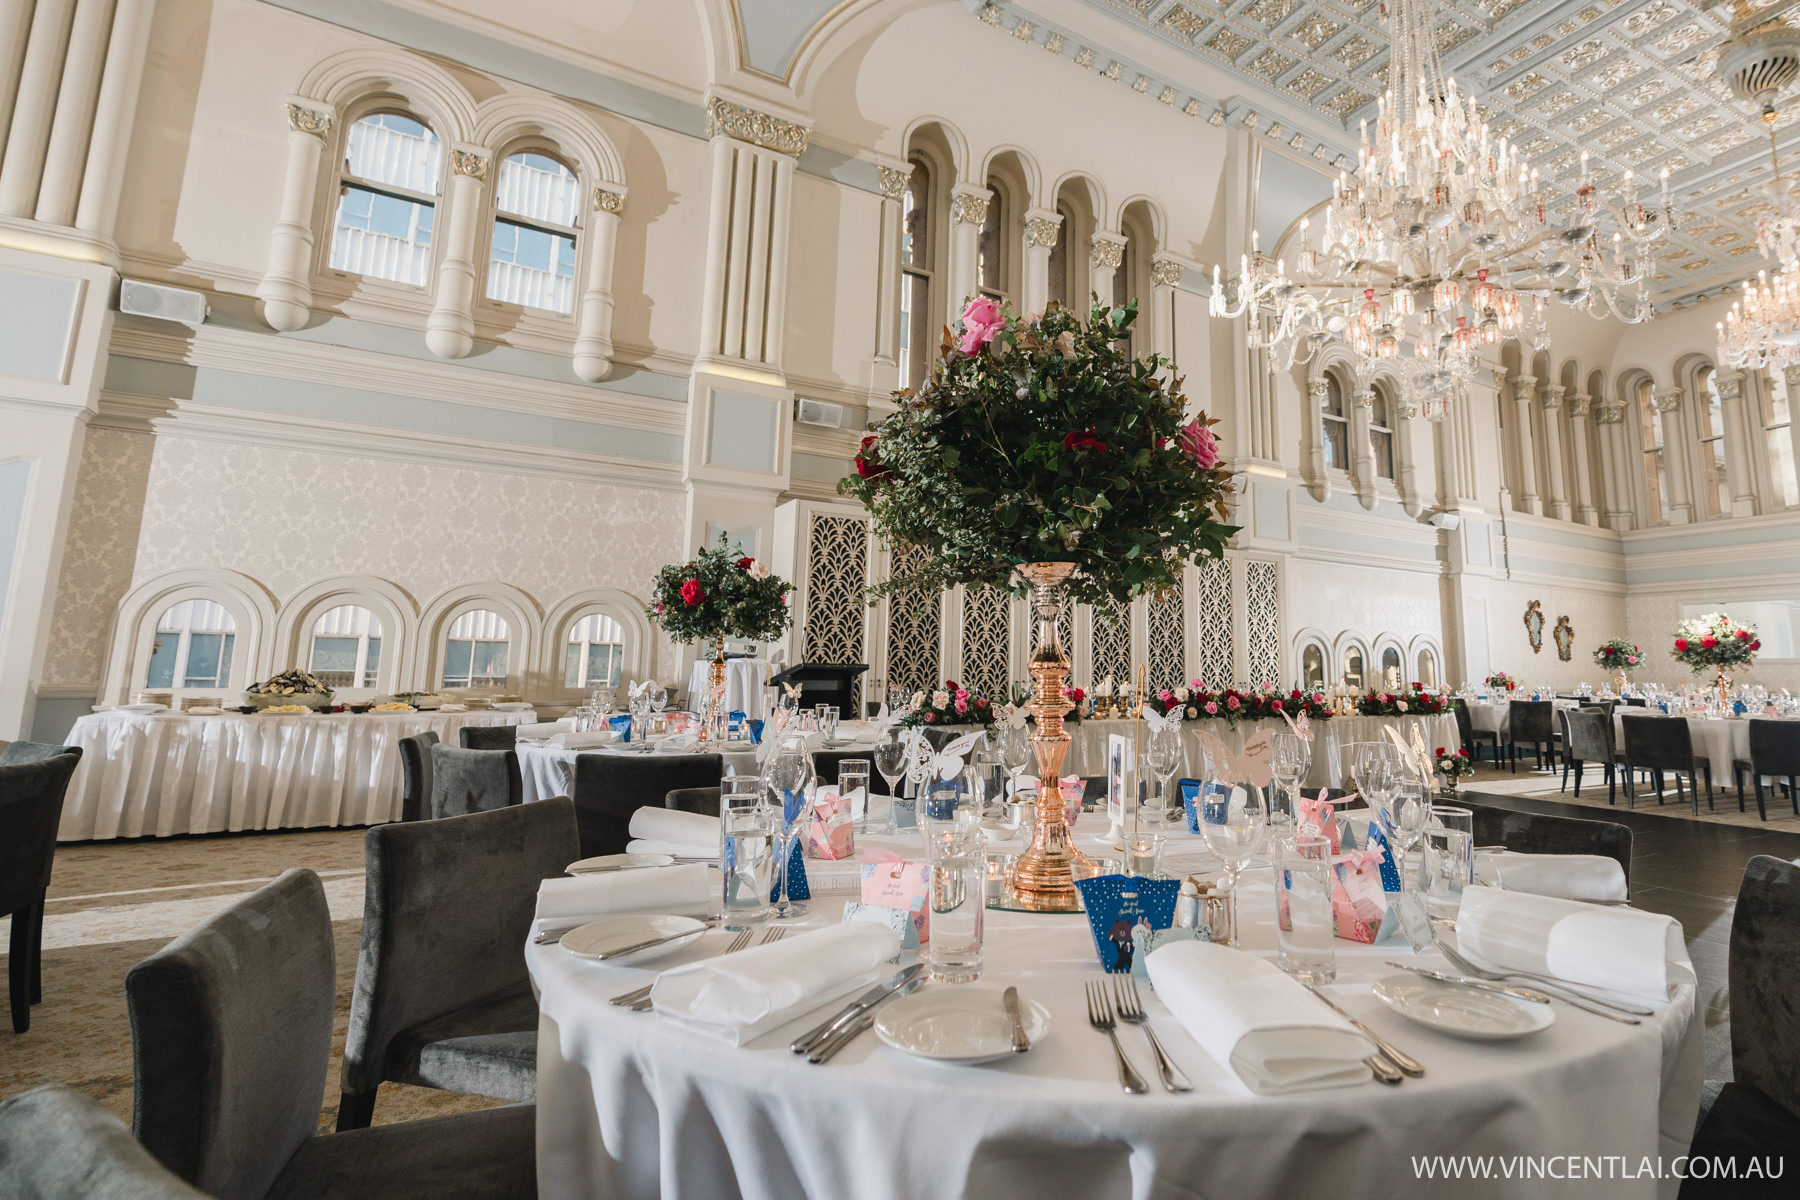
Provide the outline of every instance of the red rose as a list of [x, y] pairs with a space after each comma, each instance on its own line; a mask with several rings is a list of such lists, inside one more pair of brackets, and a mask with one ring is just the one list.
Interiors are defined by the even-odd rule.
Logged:
[[1760, 640], [1756, 640], [1751, 643], [1749, 649], [1753, 652], [1760, 651]]
[[1749, 640], [1751, 637], [1751, 632], [1747, 629], [1739, 629], [1734, 636], [1741, 640]]
[[871, 448], [877, 441], [876, 435], [862, 437], [858, 454], [852, 462], [859, 476], [871, 479], [883, 478], [889, 473], [889, 469], [877, 462]]
[[1701, 646], [1706, 649], [1711, 649], [1716, 647], [1718, 643], [1716, 638], [1708, 634], [1701, 639]]
[[1446, 755], [1446, 749], [1443, 747], [1436, 747], [1435, 752], [1436, 756], [1443, 757]]
[[748, 571], [753, 565], [755, 560], [751, 557], [746, 556], [738, 559], [736, 564], [740, 569]]
[[705, 595], [698, 580], [693, 577], [684, 582], [680, 590], [681, 599], [689, 606], [696, 606], [704, 600]]
[[1063, 441], [1064, 451], [1090, 450], [1104, 455], [1108, 446], [1091, 430], [1079, 432], [1072, 432], [1066, 435]]
[[1466, 748], [1459, 748], [1457, 752], [1458, 756], [1465, 759], [1470, 756]]
[[923, 720], [927, 723], [934, 723], [936, 719], [935, 713], [930, 711], [926, 711], [923, 716]]
[[1684, 652], [1690, 647], [1687, 639], [1678, 637], [1675, 641], [1674, 645], [1677, 652]]
[[1284, 707], [1282, 701], [1278, 699], [1271, 701], [1271, 708], [1276, 711], [1281, 711]]
[[990, 702], [984, 697], [975, 699], [976, 708], [987, 708]]

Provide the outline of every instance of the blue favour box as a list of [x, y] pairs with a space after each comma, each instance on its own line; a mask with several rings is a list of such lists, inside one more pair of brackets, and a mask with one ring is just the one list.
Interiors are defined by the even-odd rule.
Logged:
[[1134, 930], [1142, 926], [1154, 931], [1172, 928], [1180, 881], [1175, 879], [1158, 880], [1116, 874], [1075, 881], [1075, 886], [1081, 895], [1100, 964], [1107, 973], [1128, 973], [1132, 971], [1141, 937], [1134, 938]]

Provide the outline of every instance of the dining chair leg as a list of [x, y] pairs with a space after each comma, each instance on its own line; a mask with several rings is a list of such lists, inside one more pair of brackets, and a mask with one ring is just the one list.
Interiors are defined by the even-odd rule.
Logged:
[[30, 906], [11, 914], [8, 968], [9, 997], [14, 1034], [22, 1034], [28, 1031], [30, 1023], [29, 983], [30, 975], [30, 955], [29, 950], [31, 934]]
[[1710, 761], [1702, 763], [1702, 768], [1705, 781], [1707, 802], [1709, 812], [1715, 811], [1713, 782], [1710, 764]]
[[29, 1002], [34, 1005], [42, 1003], [42, 961], [43, 931], [47, 893], [33, 906], [32, 917], [31, 974]]
[[1628, 810], [1635, 810], [1635, 786], [1636, 772], [1628, 761], [1625, 766], [1624, 781]]
[[1734, 787], [1737, 793], [1741, 813], [1745, 812], [1745, 798], [1743, 784], [1743, 771], [1742, 767], [1734, 763], [1733, 771], [1734, 779]]
[[1614, 805], [1616, 801], [1617, 773], [1613, 764], [1607, 763], [1606, 768], [1605, 780], [1607, 784], [1609, 793], [1608, 800], [1609, 806]]
[[1754, 792], [1754, 797], [1758, 807], [1760, 819], [1766, 822], [1767, 816], [1761, 775], [1756, 773], [1753, 768], [1751, 775]]
[[[1687, 786], [1693, 814], [1696, 818], [1700, 815], [1699, 804], [1699, 791], [1694, 769], [1690, 766], [1687, 772]], [[1679, 800], [1680, 779], [1678, 774], [1677, 778], [1678, 796]]]
[[368, 1128], [371, 1124], [373, 1111], [379, 1087], [360, 1093], [344, 1092], [340, 1094], [336, 1128], [338, 1132]]
[[1574, 796], [1579, 799], [1584, 762], [1578, 759], [1571, 763], [1565, 759], [1564, 770], [1565, 782], [1572, 766], [1574, 777]]
[[[1561, 784], [1559, 788], [1559, 792], [1566, 792], [1568, 788], [1570, 772], [1570, 765], [1568, 760], [1565, 756], [1563, 767]], [[1577, 796], [1579, 793], [1579, 785], [1577, 782]]]
[[1788, 776], [1788, 784], [1790, 799], [1793, 805], [1795, 815], [1800, 817], [1800, 789], [1796, 789], [1796, 780], [1794, 776]]

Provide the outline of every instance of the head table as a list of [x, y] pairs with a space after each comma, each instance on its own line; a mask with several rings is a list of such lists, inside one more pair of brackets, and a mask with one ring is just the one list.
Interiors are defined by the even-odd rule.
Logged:
[[173, 712], [142, 714], [112, 711], [79, 717], [65, 742], [84, 750], [65, 800], [58, 836], [63, 841], [251, 830], [375, 824], [400, 818], [401, 802], [399, 739], [431, 730], [453, 747], [463, 726], [513, 725], [536, 720], [532, 710], [510, 711], [187, 715]]
[[[1022, 995], [1049, 1007], [1052, 1025], [1030, 1053], [976, 1068], [914, 1060], [865, 1032], [827, 1065], [810, 1065], [787, 1045], [835, 1004], [736, 1048], [606, 1000], [651, 980], [650, 972], [581, 959], [555, 945], [525, 947], [540, 1000], [537, 1091], [540, 1194], [548, 1200], [597, 1198], [854, 1196], [876, 1200], [954, 1196], [1313, 1197], [1382, 1199], [1449, 1194], [1414, 1175], [1414, 1155], [1620, 1155], [1631, 1162], [1684, 1152], [1695, 1124], [1702, 1072], [1702, 1042], [1691, 982], [1640, 1026], [1627, 1026], [1557, 1003], [1554, 1025], [1522, 1040], [1482, 1044], [1439, 1035], [1388, 1012], [1369, 992], [1387, 960], [1412, 958], [1406, 947], [1337, 941], [1338, 982], [1328, 990], [1339, 1005], [1425, 1064], [1423, 1079], [1275, 1096], [1255, 1096], [1192, 1040], [1152, 991], [1144, 990], [1145, 1009], [1166, 1050], [1196, 1086], [1187, 1096], [1162, 1091], [1142, 1033], [1121, 1025], [1122, 1044], [1153, 1091], [1137, 1097], [1122, 1094], [1108, 1041], [1087, 1025], [1082, 983], [1102, 977], [1084, 917], [988, 911], [983, 985], [1017, 985]], [[1536, 1179], [1467, 1189], [1481, 1196], [1656, 1196], [1653, 1180]], [[1252, 866], [1244, 878], [1244, 943], [1257, 954], [1273, 956], [1273, 894], [1268, 866]], [[1184, 872], [1213, 864], [1200, 839], [1175, 833], [1169, 865]], [[819, 892], [796, 930], [839, 921], [845, 893]], [[729, 935], [716, 931], [654, 965], [670, 967], [716, 950]], [[921, 859], [918, 840], [869, 837], [861, 840]], [[1435, 952], [1418, 961], [1444, 967]]]

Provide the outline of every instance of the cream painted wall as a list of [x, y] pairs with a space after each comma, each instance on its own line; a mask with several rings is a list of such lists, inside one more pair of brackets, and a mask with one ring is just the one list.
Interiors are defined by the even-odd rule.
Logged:
[[[1506, 672], [1527, 687], [1547, 685], [1564, 690], [1584, 681], [1598, 685], [1605, 676], [1591, 659], [1597, 645], [1608, 638], [1629, 636], [1623, 595], [1543, 581], [1495, 579], [1489, 583], [1488, 627], [1491, 669]], [[1539, 600], [1545, 617], [1541, 652], [1533, 652], [1523, 617], [1531, 600]], [[1569, 663], [1559, 659], [1552, 631], [1562, 615], [1570, 616], [1574, 636]]]

